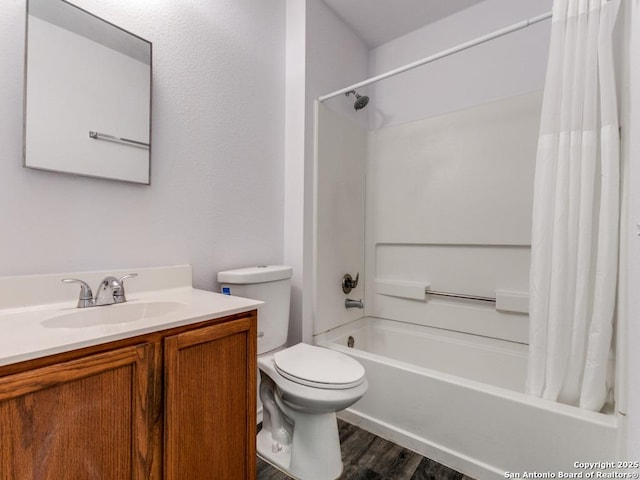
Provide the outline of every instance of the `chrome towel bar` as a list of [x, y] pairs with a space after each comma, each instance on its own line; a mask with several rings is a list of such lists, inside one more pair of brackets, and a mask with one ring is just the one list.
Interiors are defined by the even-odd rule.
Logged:
[[429, 289], [425, 289], [425, 293], [429, 295], [439, 296], [464, 299], [476, 301], [480, 301], [493, 303], [497, 302], [495, 297], [488, 297], [456, 293], [448, 292], [434, 291]]
[[98, 139], [107, 140], [115, 142], [127, 144], [132, 146], [136, 146], [149, 149], [150, 144], [139, 141], [134, 140], [102, 133], [94, 131], [89, 131], [89, 137], [93, 139]]

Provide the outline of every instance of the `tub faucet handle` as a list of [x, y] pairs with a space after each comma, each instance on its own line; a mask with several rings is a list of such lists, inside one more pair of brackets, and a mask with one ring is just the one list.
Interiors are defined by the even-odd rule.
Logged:
[[348, 273], [343, 276], [342, 281], [342, 289], [345, 294], [350, 294], [351, 290], [357, 287], [359, 279], [359, 272], [358, 272], [355, 279], [349, 274]]

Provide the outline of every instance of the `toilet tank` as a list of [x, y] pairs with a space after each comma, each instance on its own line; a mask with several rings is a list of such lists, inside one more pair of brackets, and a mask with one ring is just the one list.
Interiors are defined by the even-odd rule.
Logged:
[[260, 300], [266, 303], [258, 310], [258, 355], [262, 354], [286, 345], [288, 331], [290, 299], [290, 281], [292, 270], [290, 266], [275, 265], [273, 266], [259, 266], [219, 272], [217, 278], [221, 286], [221, 293]]

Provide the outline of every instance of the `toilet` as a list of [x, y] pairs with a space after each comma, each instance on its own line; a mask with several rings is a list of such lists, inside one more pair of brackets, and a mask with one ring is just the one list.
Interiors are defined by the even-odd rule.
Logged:
[[337, 425], [336, 412], [349, 407], [364, 395], [368, 387], [364, 369], [360, 363], [347, 355], [324, 348], [302, 343], [286, 348], [289, 313], [291, 266], [260, 266], [227, 271], [217, 273], [222, 293], [261, 300], [266, 303], [258, 312], [258, 335], [259, 405], [258, 420], [262, 419], [262, 428], [257, 437], [257, 450], [260, 457], [294, 478], [301, 480], [333, 480], [339, 477], [343, 469]]

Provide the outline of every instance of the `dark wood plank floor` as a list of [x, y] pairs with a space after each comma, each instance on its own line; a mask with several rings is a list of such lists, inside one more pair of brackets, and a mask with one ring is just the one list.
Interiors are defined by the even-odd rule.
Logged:
[[[374, 435], [339, 419], [338, 423], [344, 467], [340, 480], [472, 480], [471, 478], [442, 465]], [[262, 460], [257, 459], [257, 480], [289, 480], [289, 477]]]

